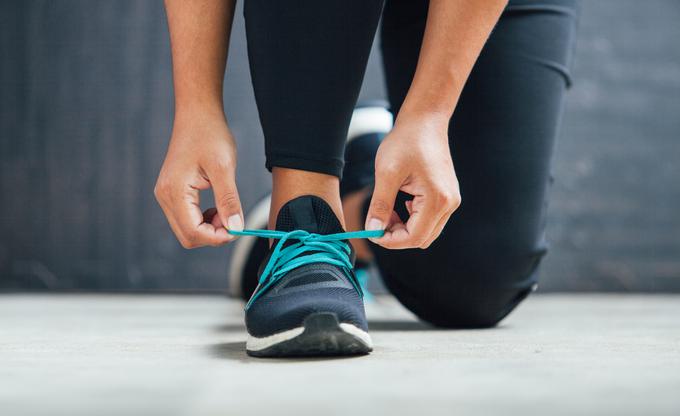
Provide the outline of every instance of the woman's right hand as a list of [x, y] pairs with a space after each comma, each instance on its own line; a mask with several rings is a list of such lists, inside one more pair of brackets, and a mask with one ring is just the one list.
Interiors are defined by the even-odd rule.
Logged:
[[[242, 230], [244, 222], [242, 210], [235, 179], [236, 159], [236, 145], [223, 114], [208, 115], [206, 111], [197, 111], [191, 114], [178, 114], [175, 119], [170, 144], [154, 190], [155, 195], [174, 233], [183, 247], [194, 248], [208, 245], [217, 246], [227, 243], [235, 238], [227, 230]], [[202, 213], [199, 204], [199, 191], [213, 188], [216, 208], [211, 208]]]

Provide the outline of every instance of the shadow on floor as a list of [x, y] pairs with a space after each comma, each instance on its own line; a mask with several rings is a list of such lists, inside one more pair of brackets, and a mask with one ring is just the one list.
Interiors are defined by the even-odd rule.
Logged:
[[247, 355], [245, 351], [246, 347], [246, 343], [243, 341], [237, 341], [233, 342], [226, 342], [207, 346], [208, 355], [213, 358], [234, 360], [242, 362], [247, 362], [252, 361], [252, 358]]
[[[251, 357], [246, 354], [246, 343], [243, 341], [233, 341], [209, 345], [207, 349], [210, 356], [217, 359], [225, 359], [234, 360], [242, 362], [263, 362], [272, 363], [307, 362], [335, 360], [344, 360], [360, 358], [363, 356], [308, 357], [278, 358], [259, 358]], [[463, 329], [454, 329], [438, 328], [423, 322], [407, 320], [402, 321], [386, 320], [371, 320], [369, 323], [369, 330], [375, 332], [396, 332], [419, 331], [457, 331]], [[214, 329], [218, 332], [234, 332], [245, 333], [245, 328], [243, 324], [237, 324], [232, 323], [218, 326]], [[491, 328], [481, 328], [475, 330], [479, 331], [505, 329], [506, 325], [501, 325]]]
[[[402, 321], [384, 320], [369, 320], [369, 331], [383, 332], [390, 331], [437, 331], [442, 329], [435, 327], [423, 322], [406, 320]], [[215, 332], [244, 332], [245, 328], [243, 324], [228, 323], [230, 324], [219, 325], [215, 327]]]
[[369, 323], [369, 330], [381, 332], [386, 331], [436, 331], [441, 329], [421, 321], [410, 321], [408, 320], [404, 321], [382, 320], [371, 320]]
[[233, 360], [246, 363], [252, 363], [256, 362], [265, 363], [289, 363], [312, 362], [338, 360], [348, 360], [355, 359], [367, 356], [367, 355], [350, 356], [310, 357], [273, 358], [261, 358], [251, 357], [246, 354], [246, 343], [242, 341], [236, 341], [234, 342], [219, 343], [207, 346], [208, 354], [211, 358]]

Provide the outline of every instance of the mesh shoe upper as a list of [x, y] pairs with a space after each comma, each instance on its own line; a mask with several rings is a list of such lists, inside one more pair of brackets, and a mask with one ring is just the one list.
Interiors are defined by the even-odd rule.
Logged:
[[[256, 290], [257, 298], [250, 303], [246, 310], [246, 325], [249, 333], [259, 338], [302, 326], [305, 318], [313, 312], [334, 312], [341, 322], [350, 323], [362, 329], [367, 330], [365, 314], [361, 296], [350, 279], [342, 268], [329, 263], [311, 263], [291, 270], [263, 291], [261, 286]], [[289, 202], [281, 208], [277, 221], [277, 230], [286, 232], [301, 230], [323, 235], [343, 232], [342, 226], [327, 203], [316, 196], [303, 196]], [[263, 264], [270, 259], [268, 255]]]

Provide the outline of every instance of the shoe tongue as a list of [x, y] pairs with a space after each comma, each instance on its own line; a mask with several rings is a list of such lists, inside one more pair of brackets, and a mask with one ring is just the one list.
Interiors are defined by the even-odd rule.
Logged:
[[304, 230], [311, 233], [324, 234], [328, 234], [339, 233], [344, 231], [339, 221], [330, 206], [322, 199], [318, 197], [310, 195], [306, 195], [294, 199], [286, 203], [280, 210], [277, 219], [276, 230], [288, 232], [296, 230]]

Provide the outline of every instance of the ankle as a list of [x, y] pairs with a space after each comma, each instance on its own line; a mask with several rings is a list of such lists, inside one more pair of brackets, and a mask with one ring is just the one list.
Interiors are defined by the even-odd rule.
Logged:
[[306, 195], [313, 195], [324, 199], [329, 205], [342, 224], [343, 228], [347, 229], [345, 223], [342, 204], [339, 192], [339, 179], [334, 176], [312, 172], [278, 167], [274, 167], [272, 171], [273, 187], [269, 220], [269, 228], [274, 229], [276, 225], [276, 221], [280, 208], [289, 201], [298, 197]]

